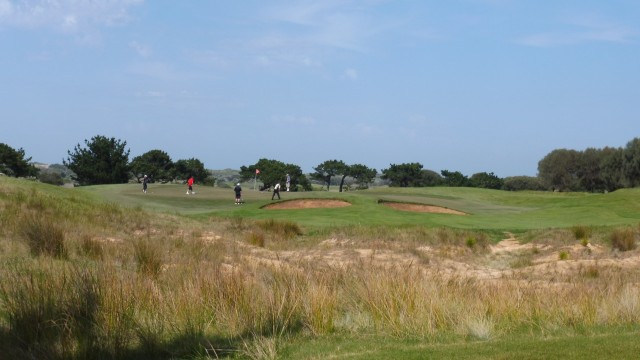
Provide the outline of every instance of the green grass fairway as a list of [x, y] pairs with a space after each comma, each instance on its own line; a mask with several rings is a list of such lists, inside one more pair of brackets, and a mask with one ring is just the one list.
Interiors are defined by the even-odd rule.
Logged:
[[405, 340], [378, 337], [368, 338], [338, 339], [329, 337], [299, 344], [295, 343], [289, 346], [284, 353], [283, 359], [348, 359], [352, 360], [413, 359], [482, 359], [490, 360], [499, 359], [556, 359], [571, 360], [594, 359], [637, 359], [640, 352], [640, 344], [637, 340], [639, 334], [638, 329], [610, 329], [606, 332], [586, 335], [578, 334], [555, 337], [546, 337], [517, 335], [502, 339], [483, 341], [456, 341], [458, 342]]
[[[306, 227], [317, 228], [357, 224], [362, 225], [406, 226], [417, 225], [433, 227], [445, 226], [455, 228], [494, 231], [521, 231], [550, 228], [565, 228], [577, 225], [602, 226], [614, 226], [636, 224], [640, 221], [640, 189], [625, 189], [607, 194], [533, 192], [509, 192], [483, 189], [438, 187], [432, 188], [381, 188], [341, 193], [332, 191], [298, 192], [281, 192], [282, 201], [304, 198], [337, 199], [348, 201], [352, 206], [340, 208], [318, 209], [268, 210], [261, 208], [271, 202], [271, 193], [255, 191], [249, 186], [244, 186], [243, 197], [246, 203], [238, 207], [234, 203], [234, 192], [230, 189], [203, 187], [196, 187], [196, 195], [186, 195], [186, 185], [152, 184], [147, 194], [142, 193], [140, 184], [87, 186], [75, 190], [95, 194], [107, 200], [130, 206], [139, 206], [147, 210], [180, 214], [198, 218], [211, 216], [232, 217], [238, 216], [255, 219], [277, 219], [294, 221]], [[419, 213], [395, 210], [379, 204], [379, 200], [434, 205], [465, 212], [466, 216], [443, 214]]]

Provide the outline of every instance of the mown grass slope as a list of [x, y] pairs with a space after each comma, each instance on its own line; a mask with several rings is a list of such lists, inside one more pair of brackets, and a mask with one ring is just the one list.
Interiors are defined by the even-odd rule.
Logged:
[[[263, 210], [263, 206], [271, 202], [271, 193], [252, 190], [251, 186], [246, 186], [243, 195], [245, 202], [243, 206], [234, 206], [232, 190], [198, 186], [196, 195], [186, 195], [182, 185], [152, 185], [149, 194], [143, 194], [137, 184], [98, 186], [76, 190], [92, 193], [128, 206], [140, 206], [148, 210], [187, 215], [195, 218], [240, 216], [253, 219], [278, 219], [295, 221], [306, 227], [317, 228], [358, 224], [363, 225], [404, 226], [415, 225], [431, 227], [443, 226], [464, 229], [517, 232], [535, 229], [556, 228], [566, 228], [580, 224], [587, 224], [591, 226], [616, 226], [633, 224], [640, 221], [640, 189], [625, 189], [606, 194], [535, 192], [509, 192], [483, 189], [438, 187], [430, 188], [390, 188], [386, 187], [354, 192], [281, 192], [283, 201], [302, 198], [328, 198], [349, 201], [353, 206], [343, 208], [292, 210]], [[464, 216], [417, 213], [396, 210], [380, 205], [381, 200], [433, 205], [457, 210], [469, 214]]]

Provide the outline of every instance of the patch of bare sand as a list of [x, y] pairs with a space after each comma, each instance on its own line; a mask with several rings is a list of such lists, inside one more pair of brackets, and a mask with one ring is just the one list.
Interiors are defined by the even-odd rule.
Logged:
[[416, 204], [393, 202], [386, 202], [382, 202], [383, 205], [393, 208], [397, 210], [414, 212], [431, 213], [446, 214], [463, 215], [467, 215], [466, 213], [459, 211], [447, 208], [437, 206], [420, 204]]
[[299, 209], [322, 208], [336, 208], [349, 206], [352, 204], [346, 201], [331, 199], [298, 199], [294, 200], [289, 200], [267, 205], [263, 209]]
[[[454, 280], [471, 281], [502, 282], [529, 287], [562, 287], [577, 277], [587, 276], [591, 273], [608, 274], [622, 272], [640, 275], [640, 251], [633, 251], [622, 253], [616, 252], [600, 245], [557, 245], [542, 243], [521, 243], [512, 235], [508, 233], [507, 238], [496, 244], [485, 248], [472, 248], [462, 245], [424, 245], [415, 247], [399, 242], [355, 241], [348, 238], [330, 238], [312, 247], [293, 250], [272, 250], [239, 242], [243, 264], [263, 265], [308, 272], [308, 264], [313, 264], [313, 269], [347, 269], [352, 267], [371, 266], [383, 269], [418, 269], [427, 277], [442, 277]], [[561, 251], [569, 253], [568, 259], [560, 256]]]

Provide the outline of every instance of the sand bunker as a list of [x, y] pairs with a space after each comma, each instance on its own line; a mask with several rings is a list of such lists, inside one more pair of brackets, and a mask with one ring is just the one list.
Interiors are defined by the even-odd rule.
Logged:
[[322, 208], [334, 208], [350, 206], [351, 204], [348, 202], [340, 200], [324, 199], [298, 199], [296, 200], [292, 200], [275, 203], [264, 206], [264, 209], [299, 209]]
[[383, 201], [382, 204], [389, 207], [399, 210], [406, 211], [428, 213], [447, 214], [462, 215], [466, 215], [466, 213], [442, 207], [429, 205], [419, 204], [402, 203], [394, 202], [389, 202]]

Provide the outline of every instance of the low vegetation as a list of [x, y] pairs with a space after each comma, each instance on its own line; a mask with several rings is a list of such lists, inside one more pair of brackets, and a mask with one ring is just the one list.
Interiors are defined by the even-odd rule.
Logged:
[[[236, 216], [189, 216], [148, 212], [140, 207], [104, 202], [89, 193], [3, 178], [0, 182], [0, 342], [0, 353], [12, 358], [67, 359], [119, 358], [123, 359], [226, 358], [270, 359], [339, 356], [341, 338], [352, 339], [350, 354], [373, 355], [365, 350], [372, 338], [384, 343], [390, 339], [411, 349], [415, 341], [424, 344], [452, 343], [469, 345], [521, 339], [524, 334], [540, 339], [566, 337], [612, 329], [623, 336], [629, 331], [636, 331], [640, 317], [640, 297], [636, 245], [638, 226], [534, 230], [505, 235], [517, 248], [509, 248], [492, 240], [500, 230], [484, 231], [438, 226], [394, 226], [355, 221], [351, 224], [306, 228], [291, 220], [250, 218], [230, 204]], [[313, 348], [324, 341], [329, 343], [327, 350]], [[306, 345], [314, 349], [315, 355], [305, 354]], [[579, 241], [588, 235], [588, 245]]]

